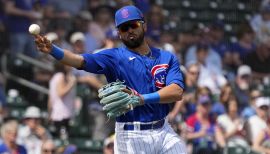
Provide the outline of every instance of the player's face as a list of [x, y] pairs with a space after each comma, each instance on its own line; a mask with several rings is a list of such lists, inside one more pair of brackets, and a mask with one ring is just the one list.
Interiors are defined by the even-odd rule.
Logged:
[[141, 21], [131, 21], [126, 23], [125, 23], [121, 25], [118, 27], [119, 33], [120, 38], [125, 45], [130, 48], [136, 48], [140, 46], [143, 43], [144, 39], [144, 31], [143, 22]]

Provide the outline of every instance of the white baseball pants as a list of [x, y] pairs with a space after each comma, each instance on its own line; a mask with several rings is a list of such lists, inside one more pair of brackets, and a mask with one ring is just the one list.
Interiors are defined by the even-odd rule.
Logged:
[[[124, 126], [125, 123], [122, 123], [116, 122], [116, 136], [114, 144], [114, 150], [115, 154], [187, 154], [186, 146], [184, 142], [174, 131], [166, 120], [162, 128], [157, 129], [145, 130], [123, 130]], [[137, 123], [133, 125], [139, 125], [139, 123]], [[137, 128], [139, 127], [134, 127]]]

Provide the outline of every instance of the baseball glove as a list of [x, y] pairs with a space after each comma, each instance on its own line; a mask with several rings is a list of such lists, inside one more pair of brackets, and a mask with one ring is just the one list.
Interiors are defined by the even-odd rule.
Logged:
[[106, 112], [108, 117], [117, 117], [128, 112], [128, 111], [133, 110], [133, 108], [139, 105], [141, 105], [141, 99], [139, 94], [134, 90], [130, 88], [123, 84], [125, 82], [118, 81], [107, 84], [98, 90], [99, 95], [98, 93], [99, 98], [101, 98], [100, 102], [103, 106], [103, 110]]

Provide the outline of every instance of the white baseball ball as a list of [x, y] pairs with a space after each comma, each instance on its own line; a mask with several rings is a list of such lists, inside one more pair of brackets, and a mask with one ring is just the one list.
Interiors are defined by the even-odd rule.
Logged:
[[29, 28], [29, 33], [34, 35], [38, 35], [40, 32], [40, 26], [36, 24], [31, 24]]

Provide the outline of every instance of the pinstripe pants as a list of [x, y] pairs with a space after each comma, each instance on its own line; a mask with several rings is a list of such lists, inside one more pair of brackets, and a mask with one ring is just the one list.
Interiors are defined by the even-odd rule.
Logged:
[[159, 129], [151, 130], [124, 130], [123, 131], [124, 123], [116, 123], [116, 137], [114, 146], [114, 150], [115, 154], [187, 154], [186, 146], [184, 142], [174, 131], [166, 120], [166, 121], [163, 127]]

